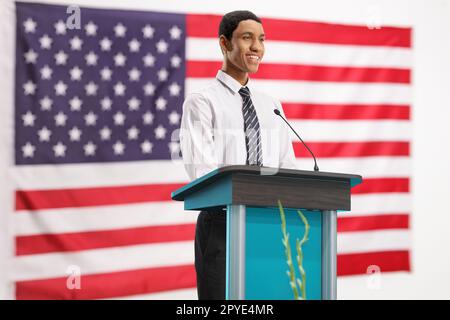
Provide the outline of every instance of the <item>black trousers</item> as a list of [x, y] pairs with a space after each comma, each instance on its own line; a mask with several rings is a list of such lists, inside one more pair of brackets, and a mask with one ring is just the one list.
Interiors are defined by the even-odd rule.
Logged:
[[197, 277], [197, 293], [200, 300], [225, 300], [226, 246], [226, 218], [225, 211], [219, 210], [201, 211], [197, 219], [195, 241], [195, 265]]

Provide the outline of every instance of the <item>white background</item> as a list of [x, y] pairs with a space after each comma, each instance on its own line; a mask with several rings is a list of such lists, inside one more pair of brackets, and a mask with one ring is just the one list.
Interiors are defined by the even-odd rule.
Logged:
[[[333, 0], [259, 1], [249, 0], [245, 1], [229, 0], [225, 1], [125, 0], [94, 1], [90, 0], [66, 1], [50, 1], [45, 3], [81, 5], [116, 8], [223, 14], [230, 11], [243, 9], [250, 10], [260, 16], [297, 19], [328, 22], [366, 24], [374, 14], [378, 16], [382, 25], [413, 27], [413, 105], [412, 111], [413, 131], [412, 155], [413, 159], [412, 191], [414, 204], [411, 224], [413, 232], [412, 257], [412, 273], [393, 273], [381, 275], [378, 287], [371, 286], [371, 280], [366, 276], [347, 277], [338, 279], [338, 299], [450, 299], [450, 252], [449, 248], [450, 220], [449, 198], [450, 194], [450, 0], [385, 0], [381, 1], [367, 0]], [[5, 286], [4, 272], [8, 249], [12, 245], [7, 240], [6, 226], [10, 225], [6, 219], [5, 195], [7, 191], [0, 183], [0, 257], [0, 298], [8, 297], [9, 288]], [[10, 55], [14, 44], [11, 27], [5, 24], [12, 19], [14, 6], [12, 0], [0, 0], [0, 60]], [[13, 69], [1, 62], [1, 87], [13, 90], [10, 75]], [[0, 155], [0, 177], [3, 182], [10, 162], [3, 151]], [[0, 136], [3, 146], [12, 143], [6, 135], [7, 128], [0, 128]], [[3, 108], [11, 102], [11, 97], [0, 97]], [[183, 292], [180, 297], [187, 298], [189, 293]]]

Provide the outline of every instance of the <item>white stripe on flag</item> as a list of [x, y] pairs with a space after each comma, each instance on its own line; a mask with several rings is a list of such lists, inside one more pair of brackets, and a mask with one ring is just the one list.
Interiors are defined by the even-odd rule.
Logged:
[[[390, 177], [409, 177], [411, 174], [411, 161], [410, 157], [401, 156], [399, 157], [379, 156], [381, 157], [335, 158], [321, 158], [317, 159], [321, 172], [328, 172], [351, 173], [362, 175], [365, 178]], [[297, 168], [303, 170], [313, 170], [313, 162], [312, 158], [297, 158], [296, 161]]]
[[175, 242], [151, 244], [89, 250], [77, 252], [40, 254], [15, 257], [12, 268], [13, 272], [12, 281], [18, 281], [62, 277], [69, 275], [66, 272], [69, 266], [74, 265], [79, 267], [82, 275], [146, 268], [194, 264], [194, 247], [192, 241]]
[[351, 212], [346, 213], [346, 216], [376, 215], [386, 213], [390, 214], [401, 213], [411, 213], [412, 207], [411, 205], [412, 201], [412, 197], [410, 193], [378, 193], [374, 194], [366, 194], [362, 195], [358, 194], [352, 196]]
[[155, 293], [139, 295], [135, 295], [123, 297], [117, 297], [106, 299], [101, 300], [198, 300], [197, 292], [197, 288], [190, 288], [188, 289], [172, 290]]
[[[409, 141], [412, 136], [411, 123], [406, 121], [355, 121], [341, 120], [337, 121], [321, 120], [291, 120], [290, 122], [293, 128], [301, 135], [302, 139], [306, 141], [329, 142], [337, 141], [341, 142], [354, 141]], [[296, 141], [299, 139], [291, 132], [292, 141]]]
[[[170, 160], [160, 161], [153, 161], [140, 161], [113, 163], [68, 164], [58, 165], [57, 168], [53, 165], [25, 166], [18, 166], [10, 171], [11, 178], [16, 184], [16, 189], [52, 189], [67, 188], [111, 186], [126, 185], [177, 183], [184, 183], [189, 180], [183, 164], [180, 160], [174, 161]], [[154, 174], [163, 172], [165, 174]]]
[[[274, 97], [278, 98], [282, 102], [324, 103], [330, 103], [377, 104], [410, 104], [412, 99], [410, 85], [404, 84], [345, 83], [335, 82], [316, 82], [285, 80], [268, 80], [254, 79], [251, 84], [261, 92], [272, 92]], [[186, 94], [197, 92], [209, 85], [214, 78], [188, 78], [186, 81]]]
[[182, 202], [169, 201], [171, 202], [158, 202], [138, 204], [76, 208], [70, 208], [46, 210], [41, 210], [33, 212], [22, 211], [14, 214], [15, 236], [33, 235], [49, 233], [64, 233], [108, 230], [134, 228], [152, 226], [162, 226], [182, 224], [195, 223], [198, 215], [198, 211], [184, 211]]
[[409, 230], [385, 230], [383, 231], [355, 232], [343, 233], [338, 233], [337, 248], [338, 254], [360, 253], [367, 252], [394, 251], [395, 250], [410, 250], [411, 241], [410, 237], [411, 235]]

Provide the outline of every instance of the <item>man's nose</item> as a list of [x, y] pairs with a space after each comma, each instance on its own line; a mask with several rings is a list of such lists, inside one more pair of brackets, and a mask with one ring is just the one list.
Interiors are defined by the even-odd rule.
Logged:
[[257, 52], [262, 52], [264, 48], [263, 44], [258, 40], [254, 40], [256, 41], [253, 41], [251, 46], [251, 50]]

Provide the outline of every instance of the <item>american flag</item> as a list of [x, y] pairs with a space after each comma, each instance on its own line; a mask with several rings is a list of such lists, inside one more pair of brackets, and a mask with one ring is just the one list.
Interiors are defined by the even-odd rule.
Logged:
[[[213, 79], [222, 62], [216, 34], [221, 16], [81, 8], [81, 27], [71, 30], [66, 23], [68, 7], [16, 2], [15, 104], [8, 107], [14, 115], [14, 144], [8, 151], [15, 162], [7, 181], [11, 186], [14, 256], [8, 275], [17, 299], [93, 299], [139, 297], [149, 298], [196, 297], [193, 247], [196, 213], [183, 211], [182, 204], [170, 201], [170, 192], [189, 182], [181, 161], [171, 159], [180, 152], [177, 137], [184, 95], [203, 87]], [[286, 115], [317, 156], [321, 170], [362, 174], [366, 180], [353, 191], [352, 212], [339, 214], [338, 231], [338, 275], [365, 274], [371, 265], [382, 271], [410, 271], [410, 240], [409, 217], [411, 210], [410, 182], [411, 28], [386, 27], [371, 29], [366, 26], [344, 25], [263, 18], [263, 26], [267, 37], [265, 57], [258, 73], [251, 76], [256, 86], [280, 99]], [[293, 144], [299, 168], [311, 169], [311, 158], [293, 135]]]

